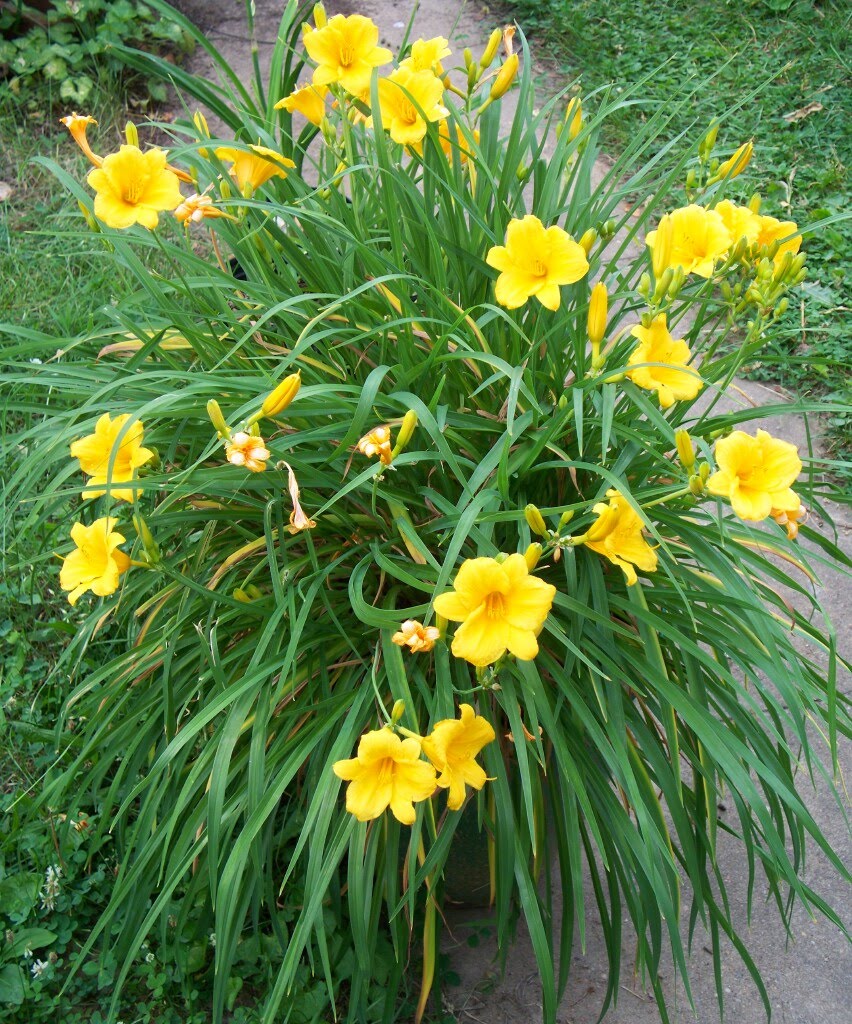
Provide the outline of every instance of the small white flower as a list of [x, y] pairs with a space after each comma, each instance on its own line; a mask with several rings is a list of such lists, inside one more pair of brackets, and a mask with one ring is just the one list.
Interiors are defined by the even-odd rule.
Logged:
[[36, 959], [31, 967], [31, 973], [34, 978], [40, 978], [49, 967], [49, 963], [50, 962]]
[[155, 954], [149, 951], [144, 958], [147, 963], [153, 963], [155, 960]]
[[214, 932], [209, 933], [209, 942], [212, 948], [216, 948], [216, 936]]

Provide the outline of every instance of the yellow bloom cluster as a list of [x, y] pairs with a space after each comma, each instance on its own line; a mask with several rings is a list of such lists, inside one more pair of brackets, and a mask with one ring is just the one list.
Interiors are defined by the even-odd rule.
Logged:
[[[485, 771], [474, 760], [486, 745], [495, 739], [494, 729], [486, 719], [477, 715], [471, 705], [461, 704], [459, 718], [439, 721], [425, 738], [409, 734], [401, 738], [388, 727], [366, 733], [360, 738], [356, 758], [334, 762], [333, 769], [336, 775], [348, 783], [345, 808], [360, 821], [368, 821], [379, 817], [388, 808], [402, 824], [413, 824], [416, 816], [414, 804], [427, 800], [440, 788], [448, 789], [447, 807], [451, 810], [461, 809], [466, 796], [466, 786], [479, 791], [486, 781]], [[421, 760], [421, 753], [426, 755], [428, 761]]]

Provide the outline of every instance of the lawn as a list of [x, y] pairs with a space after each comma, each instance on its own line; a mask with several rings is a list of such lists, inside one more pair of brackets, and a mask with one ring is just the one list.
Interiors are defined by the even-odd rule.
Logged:
[[[697, 93], [693, 107], [672, 121], [669, 134], [685, 133], [696, 145], [713, 120], [722, 120], [717, 143], [727, 154], [752, 137], [756, 151], [748, 173], [763, 201], [762, 211], [803, 225], [842, 215], [848, 208], [848, 169], [852, 160], [852, 92], [849, 67], [849, 32], [852, 13], [847, 4], [806, 0], [747, 0], [743, 3], [709, 0], [690, 5], [666, 0], [655, 5], [622, 0], [521, 0], [512, 9], [538, 52], [550, 56], [571, 78], [580, 75], [585, 96], [611, 85], [618, 94], [627, 84], [644, 80], [640, 102], [627, 106], [608, 122], [609, 146], [617, 152], [653, 110], [674, 100], [685, 87], [711, 79], [713, 84]], [[852, 347], [844, 322], [852, 245], [852, 214], [825, 227], [807, 239], [809, 278], [778, 328], [756, 376], [774, 381], [799, 394], [816, 394], [841, 407], [826, 415], [827, 446], [838, 460], [852, 455], [851, 369]]]

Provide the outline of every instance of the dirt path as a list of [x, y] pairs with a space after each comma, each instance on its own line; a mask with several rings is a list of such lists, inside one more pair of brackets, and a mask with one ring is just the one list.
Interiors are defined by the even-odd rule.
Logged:
[[[838, 1024], [849, 1019], [851, 963], [850, 946], [825, 920], [813, 921], [799, 908], [792, 923], [795, 942], [788, 951], [774, 905], [761, 904], [758, 892], [747, 943], [765, 980], [777, 1024]], [[484, 912], [454, 915], [446, 948], [462, 984], [446, 993], [447, 1008], [459, 1022], [486, 1024], [527, 1024], [540, 1016], [541, 1001], [534, 955], [524, 931], [509, 953], [506, 975], [499, 981], [493, 968], [494, 944], [488, 938]], [[454, 55], [468, 46], [478, 56], [501, 15], [482, 3], [421, 0], [410, 38], [448, 36]], [[606, 985], [607, 961], [599, 920], [590, 908], [586, 951], [574, 953], [570, 986], [560, 1009], [559, 1024], [591, 1024], [597, 1019]], [[251, 59], [242, 4], [231, 0], [176, 0], [176, 5], [201, 27], [246, 83], [252, 78]], [[633, 976], [629, 922], [625, 919], [623, 974], [618, 1006], [607, 1014], [606, 1024], [657, 1024], [659, 1017], [653, 998], [643, 992], [642, 981]], [[381, 43], [397, 50], [414, 6], [411, 0], [328, 0], [328, 13], [363, 13], [380, 25]], [[761, 1001], [741, 960], [731, 951], [725, 967], [726, 1019], [741, 1024], [760, 1024], [764, 1017]], [[697, 936], [691, 963], [695, 997], [700, 1024], [719, 1020], [709, 945]], [[840, 633], [842, 650], [852, 652], [852, 594], [840, 574], [826, 573], [819, 595]], [[803, 794], [817, 820], [839, 854], [852, 864], [850, 837], [831, 795], [824, 790]], [[821, 858], [812, 853], [806, 880], [852, 924], [852, 896]], [[737, 843], [730, 843], [720, 856], [740, 931], [746, 928], [747, 868]], [[282, 0], [256, 0], [256, 38], [262, 66], [266, 66], [282, 14]], [[758, 405], [783, 400], [783, 394], [758, 383], [740, 381], [741, 393], [730, 391], [729, 406]], [[670, 970], [663, 970], [663, 986], [671, 1000], [672, 1024], [696, 1021]], [[808, 437], [802, 417], [791, 416], [773, 423], [772, 430], [808, 451]], [[565, 87], [567, 81], [536, 65], [533, 70], [543, 97]], [[852, 551], [852, 522], [844, 509], [835, 509], [841, 545]], [[190, 65], [194, 72], [209, 75], [212, 67], [203, 54], [195, 54]], [[847, 744], [843, 751], [846, 776], [852, 772], [852, 752]], [[503, 118], [510, 124], [514, 108], [504, 103]], [[473, 933], [479, 943], [474, 947], [467, 943]]]

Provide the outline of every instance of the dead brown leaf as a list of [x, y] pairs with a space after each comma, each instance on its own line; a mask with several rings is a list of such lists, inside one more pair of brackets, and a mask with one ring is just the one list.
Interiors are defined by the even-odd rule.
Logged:
[[824, 109], [822, 104], [814, 101], [799, 109], [783, 115], [783, 119], [789, 123], [797, 122], [809, 116], [810, 114], [818, 112]]

